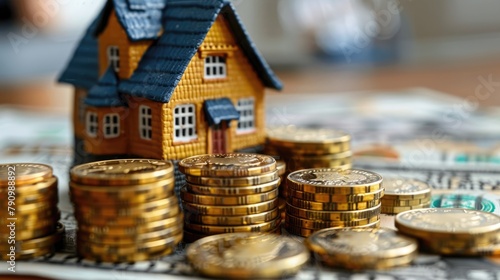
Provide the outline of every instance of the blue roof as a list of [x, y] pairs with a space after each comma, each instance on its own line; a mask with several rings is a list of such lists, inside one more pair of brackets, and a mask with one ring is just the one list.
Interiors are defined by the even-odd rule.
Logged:
[[217, 125], [221, 123], [221, 121], [235, 120], [239, 119], [240, 115], [229, 98], [222, 98], [218, 99], [212, 99], [204, 101], [204, 107], [205, 115], [210, 126], [211, 125]]
[[168, 102], [192, 58], [196, 53], [219, 14], [222, 13], [228, 21], [242, 49], [245, 53], [265, 86], [281, 90], [282, 84], [272, 71], [250, 39], [232, 4], [223, 0], [168, 0], [163, 18], [164, 24], [164, 34], [146, 52], [141, 60], [137, 69], [129, 80], [122, 81], [119, 87], [120, 92], [160, 102]]
[[110, 13], [114, 7], [118, 20], [126, 32], [128, 37], [131, 41], [135, 41], [157, 39], [162, 28], [162, 10], [164, 9], [167, 0], [113, 0], [107, 2], [105, 9], [103, 20], [99, 25], [96, 32], [96, 35], [100, 34], [105, 28], [109, 19]]
[[72, 57], [64, 71], [59, 78], [58, 81], [64, 83], [68, 83], [80, 88], [89, 89], [96, 84], [99, 78], [98, 46], [97, 39], [93, 36], [101, 19], [101, 14], [95, 19], [85, 33], [78, 45]]
[[119, 81], [117, 76], [114, 70], [110, 66], [105, 73], [94, 87], [91, 88], [85, 100], [85, 104], [90, 106], [99, 107], [110, 107], [125, 106], [125, 104], [121, 98], [118, 89], [118, 85]]

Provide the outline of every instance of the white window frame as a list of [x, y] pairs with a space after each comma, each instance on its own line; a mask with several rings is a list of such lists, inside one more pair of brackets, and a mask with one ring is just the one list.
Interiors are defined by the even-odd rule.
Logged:
[[120, 51], [118, 46], [110, 46], [107, 48], [108, 64], [108, 65], [112, 67], [113, 68], [115, 72], [119, 72], [120, 68]]
[[251, 97], [243, 98], [239, 99], [236, 108], [240, 115], [237, 126], [237, 133], [247, 133], [254, 132], [256, 128], [255, 123], [255, 98]]
[[103, 119], [103, 134], [105, 139], [117, 138], [120, 134], [120, 119], [119, 114], [115, 113], [110, 113], [112, 114], [106, 114]]
[[86, 114], [86, 120], [85, 122], [87, 135], [94, 138], [97, 136], [98, 128], [99, 130], [98, 119], [98, 114], [95, 112], [88, 111]]
[[141, 105], [139, 108], [139, 130], [140, 138], [144, 140], [151, 140], [152, 138], [153, 133], [152, 128], [152, 111], [151, 107], [145, 105]]
[[209, 56], [205, 57], [204, 64], [204, 79], [209, 80], [219, 79], [223, 79], [227, 77], [227, 58], [224, 56], [214, 55]]
[[196, 106], [193, 104], [183, 104], [175, 107], [173, 114], [173, 132], [174, 142], [188, 142], [194, 140], [198, 138], [197, 134], [196, 119]]

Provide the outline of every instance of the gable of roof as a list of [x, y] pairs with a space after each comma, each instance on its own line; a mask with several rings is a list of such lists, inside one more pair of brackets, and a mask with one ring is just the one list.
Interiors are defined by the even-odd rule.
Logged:
[[161, 20], [162, 18], [162, 11], [165, 7], [167, 0], [108, 0], [104, 9], [104, 15], [97, 28], [95, 33], [96, 37], [103, 32], [107, 25], [111, 13], [114, 8], [118, 20], [124, 29], [129, 39], [132, 41], [148, 40], [157, 39], [162, 28]]
[[95, 85], [99, 78], [98, 44], [97, 40], [93, 35], [97, 28], [99, 22], [101, 21], [102, 13], [91, 23], [76, 48], [73, 55], [64, 71], [59, 78], [58, 81], [62, 83], [66, 83], [74, 85], [74, 86], [88, 90]]
[[110, 107], [125, 106], [125, 104], [121, 98], [118, 89], [119, 80], [113, 68], [109, 67], [96, 85], [92, 87], [89, 91], [87, 96], [85, 100], [85, 104], [90, 106], [99, 107]]
[[142, 97], [159, 102], [168, 102], [181, 79], [188, 65], [202, 43], [219, 14], [223, 14], [228, 21], [237, 40], [258, 75], [266, 87], [281, 89], [282, 85], [251, 40], [231, 3], [223, 0], [168, 0], [163, 17], [163, 35], [154, 43], [148, 49], [141, 60], [138, 67], [129, 80], [121, 81], [119, 91], [133, 96]]

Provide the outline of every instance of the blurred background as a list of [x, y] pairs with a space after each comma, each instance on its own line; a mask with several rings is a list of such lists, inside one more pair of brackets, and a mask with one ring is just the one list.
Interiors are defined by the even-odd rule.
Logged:
[[[500, 67], [500, 2], [492, 0], [473, 1], [461, 0], [434, 1], [430, 0], [366, 0], [233, 0], [235, 5], [254, 41], [285, 85], [284, 93], [334, 93], [369, 90], [382, 91], [396, 91], [407, 88], [424, 87], [462, 97], [473, 96], [482, 79], [489, 79], [494, 88], [500, 87]], [[70, 86], [56, 84], [56, 79], [65, 66], [85, 28], [104, 4], [104, 0], [0, 0], [0, 104], [27, 106], [42, 110], [69, 113], [72, 91]], [[500, 95], [494, 93], [484, 106], [500, 105]]]

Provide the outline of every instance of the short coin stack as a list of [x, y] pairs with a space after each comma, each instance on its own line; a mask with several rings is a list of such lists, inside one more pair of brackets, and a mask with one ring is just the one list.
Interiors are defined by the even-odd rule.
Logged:
[[453, 208], [429, 208], [423, 209], [410, 210], [396, 215], [395, 224], [400, 233], [417, 239], [420, 243], [421, 249], [427, 252], [444, 255], [465, 256], [500, 256], [500, 216], [491, 213], [473, 210]]
[[360, 270], [369, 269], [387, 269], [410, 264], [416, 258], [418, 251], [418, 245], [416, 240], [404, 236], [398, 235], [396, 231], [388, 229], [323, 229], [313, 234], [306, 239], [305, 244], [312, 251], [316, 257], [326, 265], [348, 269]]
[[181, 189], [182, 204], [185, 212], [185, 241], [190, 242], [206, 236], [223, 233], [236, 232], [280, 232], [280, 218], [278, 204], [278, 188], [280, 181], [275, 159], [269, 156], [254, 154], [238, 154], [224, 154], [202, 155], [187, 158], [179, 162], [179, 170], [186, 175], [187, 185]]
[[316, 169], [307, 169], [293, 172], [287, 176], [288, 197], [286, 209], [285, 228], [290, 233], [306, 237], [319, 229], [334, 227], [378, 227], [380, 223], [380, 200], [384, 194], [384, 190], [382, 186], [382, 177], [376, 173], [362, 170]]
[[431, 201], [431, 189], [428, 184], [422, 181], [412, 179], [412, 180], [389, 178], [384, 178], [385, 195], [381, 200], [382, 204], [382, 208], [381, 212], [385, 214], [397, 214], [409, 210], [416, 209], [429, 208]]
[[268, 129], [267, 134], [266, 152], [271, 155], [276, 154], [287, 163], [287, 169], [293, 171], [310, 168], [335, 168], [350, 169], [352, 166], [352, 153], [350, 149], [350, 135], [340, 131], [325, 129], [313, 129], [290, 127], [280, 127]]
[[31, 163], [0, 164], [0, 193], [2, 197], [0, 204], [4, 210], [0, 212], [0, 238], [6, 242], [0, 246], [2, 260], [26, 260], [54, 253], [56, 248], [63, 239], [64, 229], [63, 225], [59, 223], [60, 213], [57, 206], [58, 200], [58, 180], [53, 174], [52, 168], [46, 165]]
[[78, 226], [77, 237], [77, 253], [83, 258], [96, 261], [109, 262], [135, 262], [158, 258], [170, 254], [182, 239], [183, 229], [183, 216], [180, 210], [178, 200], [174, 193], [174, 168], [172, 163], [167, 161], [140, 159], [126, 159], [95, 162], [74, 167], [71, 171], [70, 196], [73, 203]]
[[209, 277], [229, 279], [268, 279], [273, 278], [282, 279], [297, 273], [304, 264], [309, 260], [310, 254], [303, 244], [290, 238], [273, 234], [239, 233], [227, 233], [203, 238], [195, 242], [188, 247], [186, 251], [187, 259], [197, 271]]

